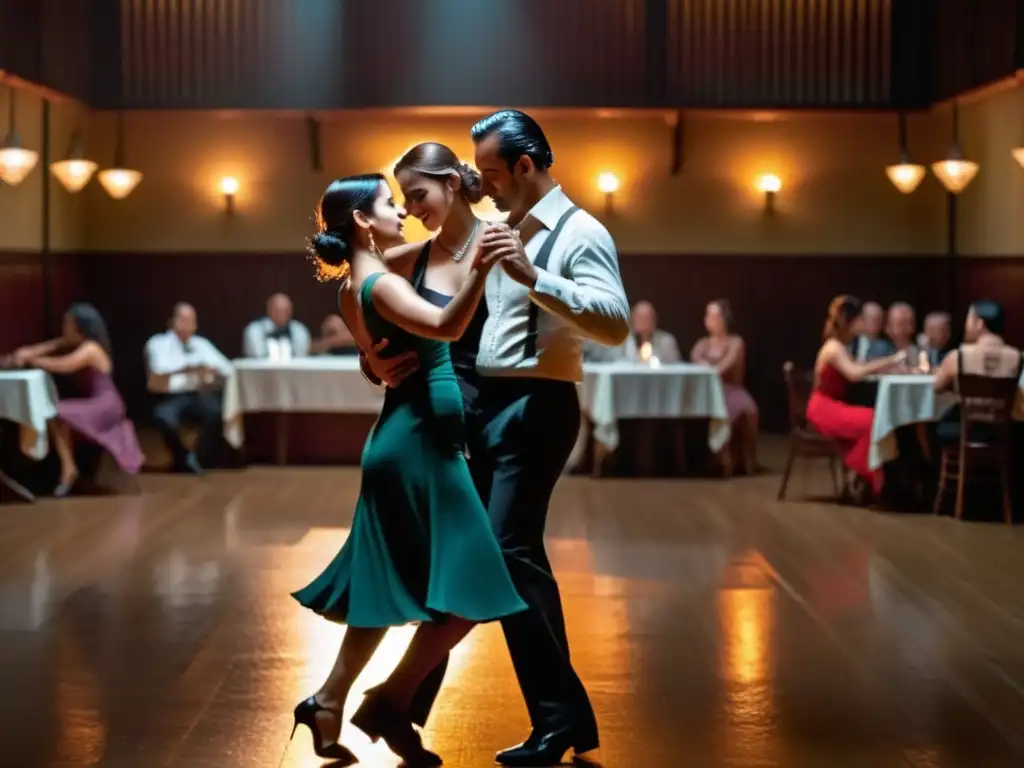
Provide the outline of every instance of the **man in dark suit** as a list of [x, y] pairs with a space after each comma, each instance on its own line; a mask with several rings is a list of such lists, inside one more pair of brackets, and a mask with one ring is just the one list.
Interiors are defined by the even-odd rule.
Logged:
[[944, 312], [934, 312], [927, 315], [924, 322], [924, 335], [927, 341], [921, 348], [926, 354], [930, 368], [935, 369], [940, 365], [950, 350], [951, 332], [951, 318], [949, 314]]
[[860, 320], [860, 333], [852, 341], [849, 348], [852, 357], [859, 362], [864, 362], [889, 356], [895, 353], [895, 349], [891, 342], [881, 334], [885, 321], [885, 312], [882, 306], [876, 302], [869, 301], [864, 303]]

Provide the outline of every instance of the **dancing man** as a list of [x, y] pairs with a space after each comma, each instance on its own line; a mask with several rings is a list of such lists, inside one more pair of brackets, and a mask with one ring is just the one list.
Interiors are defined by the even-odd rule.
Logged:
[[[574, 205], [551, 176], [554, 155], [541, 128], [530, 116], [515, 110], [501, 110], [476, 123], [471, 132], [485, 193], [509, 216], [507, 224], [489, 225], [480, 246], [502, 259], [486, 283], [487, 316], [476, 361], [482, 381], [475, 403], [466, 402], [467, 425], [478, 425], [483, 435], [468, 435], [474, 475], [518, 592], [530, 608], [501, 622], [533, 729], [524, 743], [497, 753], [497, 761], [508, 766], [545, 766], [559, 763], [570, 749], [578, 766], [598, 766], [598, 733], [595, 715], [583, 685], [572, 667], [559, 591], [542, 541], [551, 494], [578, 437], [580, 414], [576, 383], [582, 381], [582, 339], [614, 347], [624, 342], [629, 332], [629, 306], [621, 281], [615, 244], [603, 224]], [[416, 364], [405, 356], [386, 360], [369, 350], [365, 360], [373, 373], [390, 386], [397, 386]]]

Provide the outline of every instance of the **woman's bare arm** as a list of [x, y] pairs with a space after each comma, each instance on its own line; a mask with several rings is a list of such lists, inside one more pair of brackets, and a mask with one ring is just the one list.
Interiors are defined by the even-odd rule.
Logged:
[[419, 296], [407, 280], [391, 274], [382, 277], [374, 284], [372, 293], [374, 306], [382, 317], [410, 333], [421, 337], [443, 341], [459, 340], [466, 329], [483, 294], [487, 272], [474, 268], [460, 290], [445, 308], [441, 309]]
[[836, 339], [830, 339], [822, 349], [821, 362], [833, 365], [848, 381], [855, 382], [860, 381], [869, 376], [880, 373], [906, 359], [906, 354], [902, 352], [865, 363], [860, 363], [854, 360], [845, 346]]
[[72, 374], [89, 367], [94, 367], [103, 371], [107, 366], [107, 354], [97, 343], [90, 341], [86, 341], [78, 346], [74, 351], [62, 356], [42, 356], [30, 358], [29, 363], [34, 366], [51, 373], [60, 374]]

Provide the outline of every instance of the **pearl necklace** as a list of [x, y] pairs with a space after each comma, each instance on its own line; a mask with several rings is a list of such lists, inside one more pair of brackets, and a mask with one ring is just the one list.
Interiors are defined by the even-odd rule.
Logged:
[[478, 230], [481, 221], [477, 219], [470, 234], [465, 242], [458, 250], [450, 251], [452, 255], [452, 259], [455, 263], [459, 263], [464, 257]]

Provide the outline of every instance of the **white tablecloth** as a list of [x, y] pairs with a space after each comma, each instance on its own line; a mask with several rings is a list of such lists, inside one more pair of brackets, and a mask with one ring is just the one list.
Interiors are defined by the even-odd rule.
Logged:
[[[934, 390], [934, 376], [927, 374], [899, 374], [879, 377], [872, 430], [869, 464], [872, 469], [878, 469], [885, 463], [899, 457], [895, 434], [897, 429], [904, 426], [938, 420], [957, 403], [957, 396], [951, 391], [936, 394]], [[1019, 392], [1014, 414], [1015, 418], [1024, 419], [1024, 373], [1021, 379], [1022, 391]]]
[[240, 447], [244, 441], [243, 416], [246, 412], [378, 413], [383, 403], [385, 390], [368, 382], [360, 373], [358, 357], [335, 357], [323, 356], [279, 361], [240, 359], [233, 361], [234, 371], [225, 384], [223, 402], [224, 435], [231, 446]]
[[23, 453], [37, 460], [44, 458], [48, 451], [46, 423], [57, 414], [58, 395], [53, 380], [48, 374], [40, 370], [19, 370], [15, 371], [0, 371], [0, 418], [20, 424], [20, 446]]
[[[581, 406], [595, 424], [595, 438], [612, 451], [618, 444], [617, 421], [621, 418], [711, 418], [710, 442], [712, 450], [717, 451], [728, 442], [730, 431], [720, 378], [712, 368], [688, 364], [665, 365], [656, 369], [629, 363], [586, 364], [584, 384], [580, 388]], [[229, 443], [238, 448], [244, 442], [243, 415], [248, 412], [284, 412], [377, 414], [383, 402], [384, 390], [371, 384], [361, 375], [357, 357], [311, 357], [279, 362], [248, 359], [235, 360], [233, 373], [225, 383], [223, 403], [224, 434]]]
[[729, 442], [730, 428], [722, 382], [717, 372], [709, 366], [684, 363], [665, 365], [653, 368], [639, 363], [594, 363], [585, 365], [585, 376], [581, 394], [581, 405], [594, 423], [594, 438], [611, 451], [619, 445], [618, 420], [625, 418], [671, 419], [688, 418], [710, 418], [709, 447], [716, 453]]

